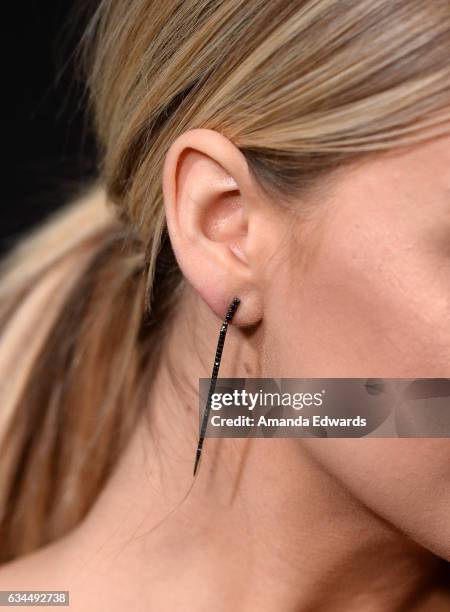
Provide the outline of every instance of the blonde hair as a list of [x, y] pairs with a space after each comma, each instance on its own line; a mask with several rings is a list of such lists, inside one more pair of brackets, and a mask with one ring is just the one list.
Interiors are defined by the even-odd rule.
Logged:
[[183, 279], [172, 253], [166, 230], [161, 183], [162, 164], [168, 148], [177, 136], [188, 129], [202, 127], [219, 131], [241, 149], [262, 189], [279, 201], [295, 201], [326, 179], [334, 169], [375, 153], [420, 142], [448, 132], [450, 92], [450, 15], [447, 1], [426, 3], [420, 0], [360, 0], [352, 3], [333, 0], [220, 0], [165, 0], [103, 0], [90, 20], [81, 44], [91, 109], [100, 150], [99, 181], [31, 236], [20, 242], [3, 264], [0, 287], [1, 371], [0, 424], [0, 560], [4, 562], [41, 546], [71, 530], [91, 508], [145, 407], [157, 350]]

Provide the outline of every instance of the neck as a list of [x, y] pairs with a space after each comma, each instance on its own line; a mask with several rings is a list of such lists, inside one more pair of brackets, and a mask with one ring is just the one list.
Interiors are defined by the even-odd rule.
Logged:
[[[187, 330], [191, 323], [175, 318], [154, 382], [148, 414], [143, 417], [115, 471], [88, 516], [69, 538], [77, 540], [77, 558], [82, 560], [73, 578], [82, 581], [104, 574], [108, 579], [105, 588], [113, 599], [116, 588], [136, 593], [135, 609], [156, 609], [161, 612], [177, 609], [259, 612], [310, 610], [359, 611], [432, 610], [425, 604], [441, 561], [361, 504], [309, 456], [297, 439], [206, 439], [200, 471], [194, 481], [192, 471], [198, 432], [197, 378], [210, 376], [209, 368], [220, 324], [213, 320], [208, 328], [196, 325], [207, 339], [200, 343], [198, 360], [194, 360]], [[251, 363], [252, 355], [229, 329], [221, 368], [223, 376], [247, 376], [236, 364]], [[185, 363], [184, 376], [173, 376]], [[185, 325], [185, 347], [179, 347]], [[176, 353], [170, 337], [177, 337]]]

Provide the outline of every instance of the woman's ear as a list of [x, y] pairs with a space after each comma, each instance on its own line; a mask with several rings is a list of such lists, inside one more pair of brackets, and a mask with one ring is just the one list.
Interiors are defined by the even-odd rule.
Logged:
[[166, 156], [163, 172], [163, 191], [168, 231], [177, 261], [184, 275], [219, 318], [223, 318], [233, 298], [238, 297], [242, 300], [233, 322], [239, 325], [251, 325], [261, 320], [263, 309], [263, 290], [261, 275], [261, 252], [267, 247], [253, 238], [267, 234], [259, 225], [268, 222], [267, 216], [262, 215], [253, 179], [250, 175], [246, 159], [235, 145], [222, 135], [212, 130], [194, 129], [183, 133], [171, 146]]

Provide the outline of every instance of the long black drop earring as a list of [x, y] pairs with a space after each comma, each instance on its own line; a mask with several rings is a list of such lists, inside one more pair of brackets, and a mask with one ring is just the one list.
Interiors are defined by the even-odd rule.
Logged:
[[239, 298], [235, 297], [232, 301], [230, 305], [220, 330], [216, 353], [213, 366], [207, 402], [202, 422], [195, 460], [193, 474], [196, 475], [200, 460], [211, 407], [211, 400], [215, 389], [226, 333], [227, 333], [228, 325], [231, 321], [240, 302]]

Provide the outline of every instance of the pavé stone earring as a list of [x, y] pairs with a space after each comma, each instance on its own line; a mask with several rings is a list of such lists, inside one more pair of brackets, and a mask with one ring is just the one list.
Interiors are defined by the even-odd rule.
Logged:
[[228, 327], [228, 323], [230, 323], [240, 302], [239, 298], [235, 297], [232, 301], [230, 305], [220, 330], [218, 342], [212, 372], [207, 402], [203, 416], [199, 439], [196, 454], [193, 473], [195, 477], [197, 472], [200, 460], [211, 407], [211, 401], [215, 388], [219, 370], [224, 343]]

